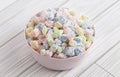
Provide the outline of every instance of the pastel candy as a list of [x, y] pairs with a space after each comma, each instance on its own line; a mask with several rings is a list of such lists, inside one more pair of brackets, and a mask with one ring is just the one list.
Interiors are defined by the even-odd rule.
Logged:
[[67, 23], [67, 19], [65, 17], [61, 16], [60, 16], [58, 20], [61, 24], [63, 24]]
[[49, 46], [52, 46], [54, 43], [53, 39], [48, 39], [47, 41]]
[[61, 45], [62, 43], [62, 41], [58, 39], [55, 39], [54, 43], [57, 45]]
[[58, 22], [57, 22], [53, 25], [58, 28], [62, 28], [62, 24]]
[[53, 54], [54, 53], [48, 50], [47, 49], [45, 55], [49, 57], [52, 57]]
[[41, 49], [40, 51], [40, 55], [44, 56], [46, 54], [46, 50], [45, 49]]
[[54, 44], [53, 44], [50, 49], [50, 51], [55, 52], [56, 52], [58, 46]]
[[37, 41], [34, 40], [30, 42], [31, 47], [36, 50], [39, 50], [39, 46]]
[[90, 29], [91, 25], [88, 21], [83, 21], [82, 23], [82, 27], [85, 29]]
[[47, 32], [47, 27], [45, 26], [43, 26], [42, 32], [45, 37]]
[[32, 39], [31, 31], [32, 33], [33, 29], [32, 27], [28, 27], [27, 29], [26, 27], [26, 31], [25, 29], [27, 37], [31, 37]]
[[52, 12], [48, 12], [46, 16], [46, 20], [47, 20], [50, 21], [48, 20], [52, 21], [54, 18], [54, 14]]
[[56, 38], [60, 36], [61, 34], [62, 36], [63, 30], [59, 30], [55, 27], [53, 28], [54, 30], [54, 37]]
[[40, 30], [42, 30], [45, 25], [43, 23], [40, 23], [36, 26], [34, 27], [37, 28]]
[[60, 54], [56, 54], [53, 56], [54, 58], [63, 59], [68, 57], [62, 53], [58, 53]]
[[82, 49], [80, 47], [76, 47], [74, 50], [74, 52], [76, 56], [80, 54], [81, 52], [82, 54]]
[[76, 27], [75, 30], [78, 35], [84, 35], [84, 30], [82, 28], [78, 27]]
[[66, 42], [67, 40], [67, 35], [63, 34], [64, 35], [59, 36], [59, 40], [63, 41], [61, 42]]
[[82, 42], [85, 46], [86, 40], [85, 36], [81, 36], [82, 40]]
[[82, 38], [80, 37], [75, 37], [74, 40], [78, 43], [82, 43]]
[[61, 48], [63, 47], [58, 46], [57, 49], [57, 53], [61, 53], [63, 49]]
[[45, 10], [43, 10], [41, 11], [31, 18], [31, 19], [27, 25], [26, 29], [25, 30], [26, 38], [29, 44], [35, 51], [39, 52], [40, 55], [56, 58], [61, 59], [72, 57], [79, 55], [80, 55], [90, 47], [93, 42], [95, 34], [94, 26], [92, 22], [88, 19], [89, 18], [83, 15], [80, 15], [73, 10], [71, 10], [67, 8], [59, 8], [51, 9], [53, 8], [49, 8]]
[[35, 23], [34, 22], [30, 22], [26, 25], [29, 27], [34, 27]]
[[49, 47], [47, 43], [44, 43], [43, 45], [43, 49], [46, 49], [46, 51]]
[[46, 26], [51, 27], [53, 27], [54, 23], [53, 21], [47, 21], [45, 22]]
[[70, 10], [69, 13], [73, 16], [75, 16], [75, 14], [74, 10]]
[[66, 47], [63, 51], [63, 52], [65, 55], [70, 57], [75, 56], [74, 49], [73, 47]]
[[70, 46], [73, 47], [77, 46], [77, 42], [73, 40], [70, 40], [69, 43]]
[[40, 33], [39, 29], [35, 28], [33, 31], [35, 35], [34, 36], [34, 37], [38, 37]]

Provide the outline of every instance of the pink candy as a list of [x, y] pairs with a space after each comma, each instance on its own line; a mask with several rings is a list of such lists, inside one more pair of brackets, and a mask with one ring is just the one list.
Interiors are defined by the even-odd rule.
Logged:
[[65, 54], [61, 53], [57, 55], [56, 53], [53, 57], [55, 58], [62, 59], [67, 58], [67, 56]]
[[53, 21], [47, 21], [45, 22], [46, 26], [51, 27], [53, 27], [54, 23]]

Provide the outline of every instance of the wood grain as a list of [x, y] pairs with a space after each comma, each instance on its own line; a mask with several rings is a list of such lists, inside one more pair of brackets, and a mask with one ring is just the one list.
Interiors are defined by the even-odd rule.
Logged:
[[4, 9], [14, 3], [16, 0], [8, 0], [10, 1], [6, 0], [1, 0], [0, 3], [0, 11]]
[[115, 77], [111, 75], [107, 72], [95, 64], [93, 65], [89, 68], [89, 69], [79, 76], [80, 77]]
[[105, 69], [111, 73], [116, 77], [120, 77], [120, 43], [118, 43], [114, 48], [110, 50], [110, 52], [105, 55], [98, 61], [97, 60], [97, 64], [101, 66], [101, 67]]

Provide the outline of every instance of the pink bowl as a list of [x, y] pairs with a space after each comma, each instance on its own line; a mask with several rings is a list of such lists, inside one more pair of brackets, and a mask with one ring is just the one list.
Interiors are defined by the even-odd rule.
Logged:
[[46, 56], [42, 56], [37, 52], [34, 50], [29, 46], [30, 50], [31, 48], [32, 55], [38, 63], [45, 67], [49, 69], [56, 70], [66, 70], [71, 69], [79, 65], [81, 61], [84, 56], [83, 54], [81, 55], [79, 55], [77, 56], [64, 59], [51, 58], [51, 57]]
[[[84, 56], [84, 55], [88, 50], [82, 54], [77, 56], [72, 57], [63, 59], [52, 58], [47, 56], [41, 56], [38, 52], [33, 49], [32, 48], [29, 44], [29, 47], [31, 50], [33, 56], [38, 63], [45, 67], [49, 69], [56, 70], [66, 70], [71, 69], [79, 65], [82, 60], [82, 59]], [[25, 36], [25, 40], [26, 38], [26, 34], [24, 30]], [[94, 31], [95, 33], [95, 28]]]

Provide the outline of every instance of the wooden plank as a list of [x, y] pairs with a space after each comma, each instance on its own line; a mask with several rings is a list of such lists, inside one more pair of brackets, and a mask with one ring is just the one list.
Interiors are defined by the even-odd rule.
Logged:
[[[41, 3], [40, 1], [35, 4], [37, 5], [31, 6], [30, 6], [25, 10], [15, 17], [9, 21], [1, 25], [3, 26], [0, 26], [0, 34], [1, 32], [0, 38], [1, 38], [0, 42], [0, 46], [2, 46], [8, 41], [11, 39], [20, 32], [24, 29], [24, 27], [30, 18], [32, 16], [41, 9], [43, 9], [49, 7], [57, 7], [61, 2], [61, 0], [55, 1], [54, 0], [52, 1], [54, 2], [50, 1], [45, 2], [45, 1]], [[79, 2], [79, 0], [74, 1], [77, 6], [75, 7], [73, 2], [70, 0], [70, 2], [62, 7], [68, 7], [72, 6], [72, 7], [77, 9], [77, 10], [81, 9], [80, 12], [81, 10], [88, 14], [91, 14], [91, 17], [93, 17], [104, 11], [106, 8], [117, 2], [117, 0], [113, 0], [111, 1], [107, 0], [103, 1], [102, 0], [96, 1], [96, 0], [85, 2], [87, 1], [81, 1]], [[79, 3], [84, 3], [83, 4], [81, 7]], [[88, 7], [85, 9], [83, 9], [83, 7]], [[52, 6], [51, 3], [54, 3]], [[97, 11], [92, 11], [92, 10], [96, 10]], [[104, 7], [104, 8], [103, 10], [103, 5]], [[23, 20], [18, 20], [21, 19]], [[47, 3], [47, 7], [46, 5]], [[100, 9], [101, 7], [101, 11]], [[6, 28], [7, 26], [7, 30]], [[14, 27], [14, 31], [13, 29]], [[102, 5], [99, 5], [100, 4]], [[97, 7], [98, 6], [100, 7]], [[97, 8], [94, 8], [95, 7]], [[12, 26], [9, 26], [10, 25]], [[7, 36], [4, 36], [5, 35]]]
[[114, 48], [110, 50], [110, 52], [105, 55], [98, 61], [97, 60], [97, 64], [101, 66], [101, 67], [105, 69], [111, 73], [116, 77], [120, 77], [120, 43], [118, 44], [114, 47]]
[[[32, 3], [34, 3], [38, 0], [17, 0], [9, 6], [0, 11], [0, 15], [1, 21], [0, 22], [0, 26], [3, 26], [1, 25], [5, 23], [12, 18], [14, 18], [15, 14], [16, 15], [28, 6]], [[12, 0], [10, 0], [10, 1], [11, 1]], [[6, 0], [6, 2], [7, 2], [7, 1]], [[8, 2], [9, 2], [9, 1], [8, 0]]]
[[99, 77], [97, 76], [102, 77], [115, 77], [113, 76], [101, 68], [95, 64], [93, 65], [89, 68], [89, 69], [79, 76], [80, 77]]
[[[25, 28], [26, 25], [29, 20], [34, 14], [38, 12], [42, 9], [44, 9], [48, 7], [56, 7], [62, 4], [64, 1], [58, 0], [57, 2], [56, 0], [46, 1], [43, 0], [42, 2], [39, 0], [37, 0], [37, 4], [36, 2], [30, 5], [25, 9], [27, 10], [25, 10], [15, 17], [9, 21], [5, 23], [1, 26], [0, 27], [0, 34], [1, 32], [0, 37], [2, 37], [0, 41], [0, 48], [1, 46], [2, 45], [11, 39]], [[6, 36], [3, 35], [7, 34], [6, 35]]]
[[7, 7], [16, 1], [17, 0], [8, 0], [10, 1], [6, 0], [1, 0], [0, 3], [0, 11]]
[[[19, 34], [21, 35], [17, 36], [15, 40], [11, 40], [9, 43], [1, 48], [0, 49], [1, 53], [0, 51], [0, 76], [3, 75], [7, 75], [5, 76], [9, 77], [9, 73], [12, 77], [16, 77], [16, 75], [24, 70], [30, 66], [35, 63], [35, 61], [32, 57], [30, 53], [31, 50], [29, 49], [26, 50], [27, 46], [28, 47], [24, 38], [23, 34]], [[10, 73], [15, 73], [13, 74]]]

